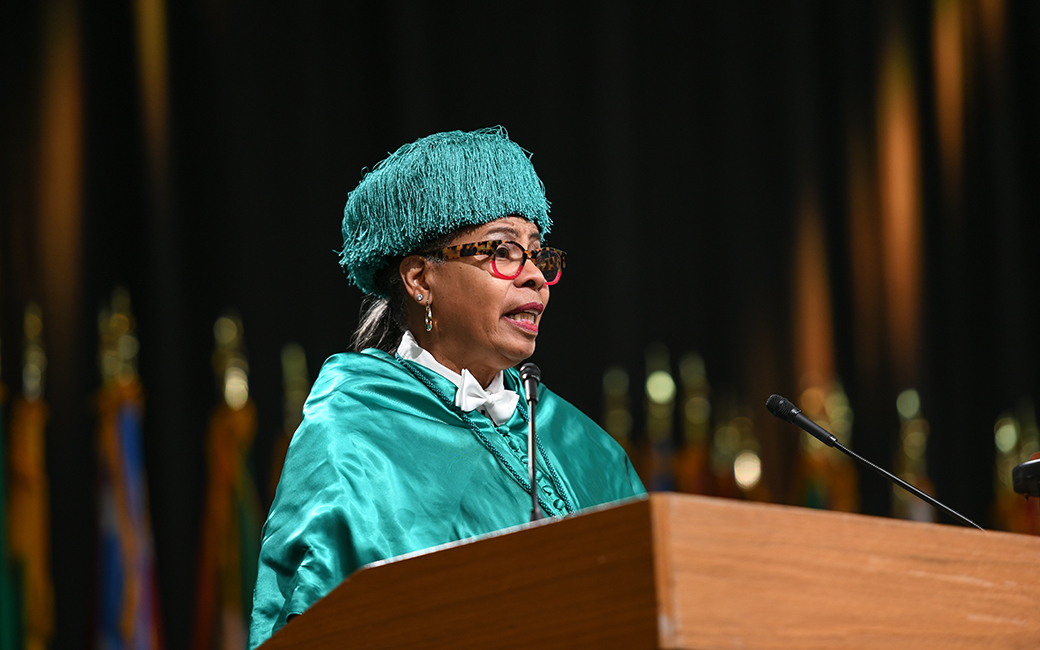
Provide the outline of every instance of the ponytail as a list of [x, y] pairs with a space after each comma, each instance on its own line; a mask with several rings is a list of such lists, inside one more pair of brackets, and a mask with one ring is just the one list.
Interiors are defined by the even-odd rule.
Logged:
[[352, 340], [351, 350], [357, 352], [370, 348], [376, 348], [392, 354], [396, 351], [404, 332], [404, 327], [395, 319], [389, 299], [373, 296], [367, 296], [362, 305], [360, 321]]

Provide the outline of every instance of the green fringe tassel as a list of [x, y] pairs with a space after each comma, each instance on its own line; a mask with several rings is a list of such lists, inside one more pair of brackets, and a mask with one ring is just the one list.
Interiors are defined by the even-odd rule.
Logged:
[[531, 154], [510, 140], [505, 129], [499, 126], [470, 132], [454, 131], [434, 134], [402, 147], [374, 167], [348, 196], [342, 226], [344, 246], [340, 254], [340, 262], [354, 284], [366, 293], [386, 297], [375, 284], [375, 275], [394, 258], [412, 253], [431, 241], [466, 226], [480, 225], [505, 216], [519, 215], [536, 224], [543, 235], [548, 234], [552, 224], [544, 188], [530, 161]]

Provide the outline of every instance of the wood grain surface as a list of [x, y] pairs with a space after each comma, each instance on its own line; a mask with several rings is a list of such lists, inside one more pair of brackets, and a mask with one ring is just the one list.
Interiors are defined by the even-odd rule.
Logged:
[[644, 501], [525, 528], [466, 543], [457, 544], [358, 571], [333, 592], [283, 628], [261, 647], [265, 650], [285, 648], [428, 648], [432, 649], [523, 648], [611, 648], [652, 649], [657, 647], [656, 610], [649, 502]]
[[347, 648], [433, 648], [442, 649], [511, 648], [751, 650], [882, 649], [1040, 648], [1040, 538], [799, 508], [663, 493], [638, 501], [556, 521], [544, 522], [383, 562], [360, 570], [262, 646], [263, 650]]
[[930, 649], [1040, 649], [1040, 538], [951, 526], [690, 496], [653, 498], [654, 517], [660, 532], [657, 536], [659, 576], [666, 575], [671, 583], [660, 590], [663, 616], [661, 647], [711, 650], [727, 648], [808, 650], [841, 648]]

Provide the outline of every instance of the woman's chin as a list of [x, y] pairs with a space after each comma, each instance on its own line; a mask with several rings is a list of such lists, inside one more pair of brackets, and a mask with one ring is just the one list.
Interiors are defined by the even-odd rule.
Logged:
[[516, 342], [511, 345], [500, 347], [500, 353], [510, 361], [510, 366], [514, 366], [519, 364], [533, 355], [536, 347], [535, 342], [532, 338], [532, 340]]

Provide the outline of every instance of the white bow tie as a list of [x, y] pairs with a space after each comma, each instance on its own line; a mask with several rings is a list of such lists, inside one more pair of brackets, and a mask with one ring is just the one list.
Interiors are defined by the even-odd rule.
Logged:
[[515, 391], [504, 389], [490, 394], [483, 389], [480, 384], [468, 370], [464, 369], [461, 374], [461, 383], [456, 393], [455, 404], [466, 412], [481, 409], [485, 411], [496, 425], [504, 423], [511, 417], [519, 400], [519, 396]]

